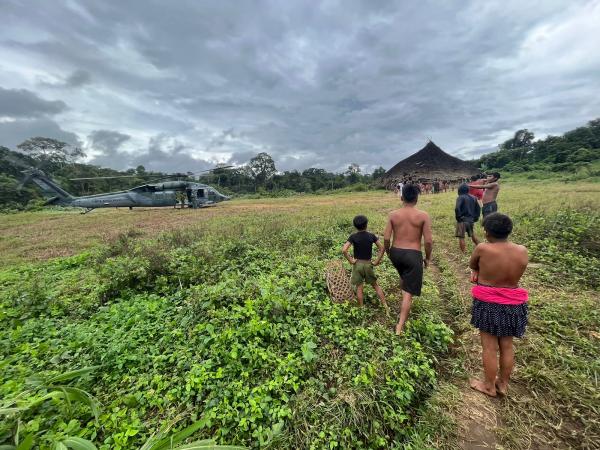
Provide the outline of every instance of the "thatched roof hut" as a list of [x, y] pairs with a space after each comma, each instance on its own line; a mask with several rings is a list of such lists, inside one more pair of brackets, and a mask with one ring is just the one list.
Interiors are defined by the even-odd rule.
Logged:
[[399, 181], [410, 177], [415, 181], [430, 181], [435, 179], [444, 180], [458, 180], [470, 177], [479, 172], [475, 164], [457, 158], [445, 152], [430, 140], [422, 149], [398, 163], [386, 172], [383, 178], [384, 184], [389, 187], [395, 184]]

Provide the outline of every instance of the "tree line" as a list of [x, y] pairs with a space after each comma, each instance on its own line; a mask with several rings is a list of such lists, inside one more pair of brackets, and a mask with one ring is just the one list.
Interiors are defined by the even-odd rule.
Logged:
[[200, 178], [201, 182], [213, 185], [227, 192], [242, 194], [253, 193], [280, 195], [291, 192], [298, 192], [311, 193], [346, 188], [353, 188], [357, 190], [366, 190], [372, 188], [380, 187], [380, 181], [386, 171], [382, 166], [370, 173], [363, 173], [359, 165], [354, 163], [349, 165], [346, 171], [342, 173], [333, 173], [320, 168], [310, 168], [303, 170], [278, 171], [274, 160], [268, 153], [262, 152], [255, 156], [245, 165], [232, 169], [217, 168]]
[[[364, 173], [358, 164], [350, 164], [344, 173], [334, 173], [318, 168], [311, 168], [304, 170], [278, 171], [272, 157], [264, 152], [258, 154], [242, 167], [230, 168], [219, 165], [209, 173], [197, 177], [191, 172], [171, 174], [157, 171], [147, 171], [143, 165], [123, 171], [77, 162], [86, 156], [82, 150], [57, 140], [43, 137], [36, 137], [27, 140], [17, 146], [19, 152], [0, 146], [0, 209], [22, 209], [28, 205], [39, 205], [43, 200], [41, 193], [33, 184], [20, 185], [24, 177], [23, 170], [27, 168], [38, 168], [53, 178], [66, 190], [76, 196], [123, 190], [144, 184], [166, 179], [192, 180], [212, 185], [222, 192], [230, 194], [285, 195], [292, 193], [312, 193], [347, 188], [357, 190], [366, 190], [382, 186], [380, 180], [385, 173], [385, 169], [380, 167], [370, 174]], [[79, 180], [77, 179], [99, 177], [93, 180]]]
[[[302, 171], [296, 170], [278, 171], [274, 159], [267, 153], [261, 152], [241, 167], [229, 168], [218, 166], [212, 171], [197, 178], [190, 172], [174, 174], [146, 170], [143, 165], [123, 171], [77, 162], [86, 156], [81, 149], [51, 138], [37, 137], [26, 140], [17, 146], [18, 152], [0, 146], [0, 209], [22, 209], [27, 205], [39, 205], [43, 199], [38, 189], [31, 184], [20, 187], [25, 167], [39, 168], [55, 179], [63, 188], [77, 196], [122, 190], [167, 178], [197, 180], [213, 186], [227, 194], [287, 195], [291, 193], [317, 193], [340, 189], [365, 190], [382, 187], [381, 181], [386, 171], [382, 166], [370, 173], [364, 173], [359, 165], [353, 163], [342, 173], [330, 172], [320, 168], [309, 168]], [[566, 172], [588, 171], [589, 175], [600, 175], [600, 117], [560, 136], [549, 136], [545, 139], [535, 140], [535, 134], [527, 129], [518, 130], [512, 138], [500, 144], [497, 151], [483, 155], [477, 162], [484, 171], [494, 169], [512, 172], [525, 172], [535, 170]], [[91, 180], [73, 180], [92, 177], [122, 177]]]
[[526, 129], [518, 130], [512, 138], [500, 144], [497, 151], [483, 155], [478, 162], [483, 169], [497, 169], [512, 172], [524, 172], [536, 170], [559, 172], [573, 172], [590, 167], [590, 163], [594, 163], [600, 161], [600, 118], [589, 121], [586, 125], [567, 132], [560, 136], [550, 136], [536, 141], [534, 133]]

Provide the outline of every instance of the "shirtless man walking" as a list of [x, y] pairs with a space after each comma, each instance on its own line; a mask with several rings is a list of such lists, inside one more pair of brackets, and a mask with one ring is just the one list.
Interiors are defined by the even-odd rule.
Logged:
[[[404, 185], [402, 192], [402, 198], [403, 204], [402, 208], [392, 211], [389, 216], [384, 233], [384, 246], [389, 258], [397, 270], [402, 281], [402, 293], [403, 299], [398, 323], [395, 330], [397, 335], [401, 334], [409, 314], [412, 303], [412, 296], [420, 296], [423, 279], [423, 268], [428, 267], [431, 261], [432, 245], [431, 219], [427, 213], [416, 208], [419, 192], [418, 187], [414, 185]], [[421, 250], [421, 243], [424, 239], [425, 255], [424, 261]]]
[[482, 214], [484, 218], [490, 214], [498, 211], [498, 209], [496, 201], [500, 188], [498, 181], [500, 178], [500, 173], [496, 172], [492, 172], [487, 178], [486, 183], [480, 185], [472, 184], [474, 183], [469, 184], [469, 188], [480, 189], [485, 189], [485, 191], [482, 200]]

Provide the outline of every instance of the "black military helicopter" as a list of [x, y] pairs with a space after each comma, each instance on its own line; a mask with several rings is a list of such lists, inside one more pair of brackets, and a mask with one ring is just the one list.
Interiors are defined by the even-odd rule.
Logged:
[[[26, 177], [21, 186], [28, 182], [32, 181], [41, 188], [44, 194], [48, 199], [44, 205], [53, 205], [77, 207], [84, 208], [84, 214], [98, 208], [119, 207], [127, 207], [131, 210], [135, 207], [174, 207], [179, 204], [191, 208], [200, 208], [210, 206], [230, 198], [208, 185], [192, 181], [181, 180], [173, 181], [162, 181], [146, 184], [122, 191], [82, 196], [77, 197], [70, 194], [61, 187], [41, 170], [36, 168], [29, 168], [23, 171]], [[118, 178], [125, 177], [93, 177], [89, 178], [77, 178], [72, 180], [84, 180]], [[218, 169], [226, 169], [233, 166], [225, 166]]]

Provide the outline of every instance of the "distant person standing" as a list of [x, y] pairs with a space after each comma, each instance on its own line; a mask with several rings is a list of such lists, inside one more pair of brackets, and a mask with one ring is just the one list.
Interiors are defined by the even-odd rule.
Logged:
[[490, 214], [498, 211], [498, 207], [496, 201], [500, 188], [498, 181], [500, 178], [500, 173], [496, 172], [492, 172], [488, 177], [486, 182], [480, 185], [473, 185], [472, 182], [469, 186], [480, 190], [484, 189], [485, 191], [483, 195], [482, 202], [482, 214], [484, 218]]
[[474, 389], [495, 398], [498, 393], [503, 395], [507, 393], [509, 380], [514, 366], [514, 358], [513, 337], [523, 337], [528, 320], [528, 291], [519, 287], [519, 282], [528, 264], [528, 253], [525, 247], [507, 241], [514, 225], [508, 216], [498, 213], [491, 213], [483, 221], [487, 243], [482, 243], [477, 246], [471, 256], [469, 265], [473, 272], [472, 281], [477, 283], [472, 289], [473, 302], [471, 324], [480, 331], [484, 374], [484, 380], [471, 379], [470, 386]]
[[469, 188], [467, 184], [462, 184], [458, 189], [458, 195], [455, 206], [455, 217], [457, 221], [455, 235], [459, 240], [459, 248], [464, 254], [466, 250], [465, 235], [466, 234], [470, 237], [475, 245], [479, 245], [479, 241], [475, 235], [474, 228], [474, 223], [478, 221], [480, 216], [480, 208], [479, 204], [475, 198], [468, 194]]
[[[419, 194], [418, 188], [413, 185], [405, 185], [402, 194], [403, 207], [391, 212], [388, 219], [384, 233], [384, 246], [389, 258], [399, 274], [402, 281], [402, 304], [398, 322], [395, 331], [399, 336], [402, 332], [411, 308], [413, 296], [420, 296], [423, 282], [423, 268], [428, 267], [431, 261], [432, 245], [432, 234], [430, 217], [427, 213], [416, 208]], [[422, 240], [424, 241], [425, 253], [425, 261], [423, 257], [421, 247]]]
[[401, 181], [397, 184], [398, 194], [398, 198], [401, 198], [402, 192], [402, 190], [405, 184], [403, 179], [402, 181]]

